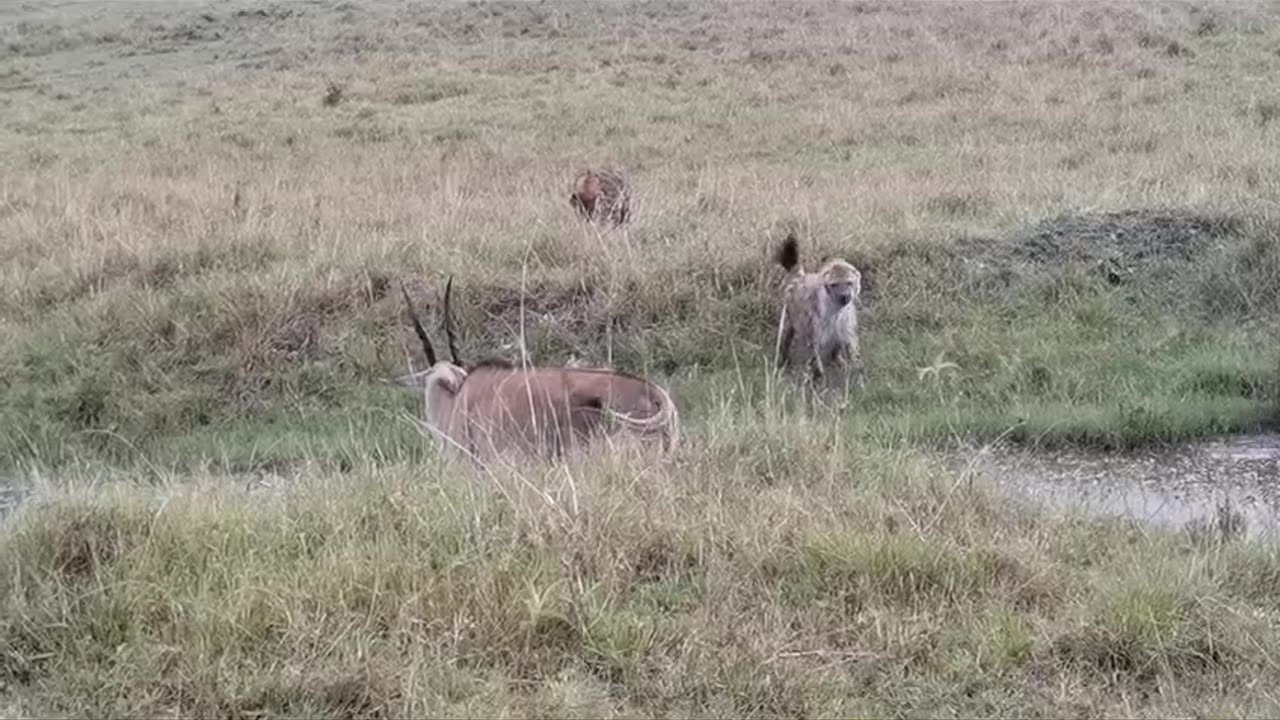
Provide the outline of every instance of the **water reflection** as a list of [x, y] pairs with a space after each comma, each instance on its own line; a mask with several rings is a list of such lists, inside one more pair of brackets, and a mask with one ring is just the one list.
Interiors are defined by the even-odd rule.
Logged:
[[1057, 509], [1080, 509], [1100, 515], [1127, 516], [1164, 526], [1206, 526], [1251, 537], [1275, 539], [1280, 533], [1280, 433], [1236, 437], [1166, 449], [1123, 452], [1102, 452], [1082, 450], [1041, 451], [1015, 447], [1000, 447], [982, 452], [963, 453], [963, 461], [999, 487]]

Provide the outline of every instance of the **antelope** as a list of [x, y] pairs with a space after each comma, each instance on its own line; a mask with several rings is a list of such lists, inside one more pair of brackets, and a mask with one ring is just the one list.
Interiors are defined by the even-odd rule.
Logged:
[[394, 379], [394, 383], [423, 389], [423, 426], [443, 444], [480, 461], [514, 451], [556, 459], [600, 436], [624, 432], [648, 441], [658, 438], [665, 453], [674, 451], [679, 435], [678, 411], [669, 394], [657, 384], [639, 377], [607, 369], [516, 366], [501, 360], [485, 359], [465, 368], [457, 350], [450, 306], [452, 277], [448, 278], [444, 298], [444, 324], [451, 360], [439, 360], [405, 288], [401, 287], [412, 323], [430, 367], [425, 370]]

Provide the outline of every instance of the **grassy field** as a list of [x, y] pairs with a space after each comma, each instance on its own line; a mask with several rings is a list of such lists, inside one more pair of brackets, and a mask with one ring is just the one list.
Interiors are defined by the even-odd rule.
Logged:
[[[73, 2], [0, 5], [0, 485], [36, 494], [0, 526], [0, 716], [852, 716], [1273, 715], [1280, 711], [1280, 550], [1202, 533], [1169, 533], [1025, 508], [942, 466], [928, 450], [996, 441], [1118, 448], [1275, 426], [1280, 410], [1280, 10], [1264, 3], [530, 2]], [[575, 358], [653, 374], [673, 388], [684, 422], [682, 449], [667, 465], [604, 449], [569, 463], [479, 470], [440, 459], [406, 419], [421, 403], [384, 380], [421, 363], [396, 286], [429, 303], [452, 274], [466, 356], [494, 354], [549, 363]], [[841, 254], [865, 272], [862, 336], [869, 381], [843, 413], [810, 407], [769, 373], [777, 307], [770, 249], [793, 230], [810, 260]], [[633, 223], [601, 232], [576, 221], [567, 199], [574, 173], [594, 163], [626, 166], [634, 183]]]

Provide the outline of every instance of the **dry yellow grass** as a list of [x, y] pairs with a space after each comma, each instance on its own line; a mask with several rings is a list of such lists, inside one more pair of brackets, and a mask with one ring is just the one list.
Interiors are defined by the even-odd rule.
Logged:
[[[478, 281], [501, 269], [515, 274], [530, 244], [560, 251], [553, 264], [575, 271], [600, 249], [579, 231], [563, 200], [575, 169], [592, 161], [617, 161], [633, 169], [642, 207], [625, 268], [654, 274], [711, 261], [754, 262], [773, 222], [792, 221], [823, 242], [847, 247], [1002, 230], [1065, 210], [1108, 210], [1163, 205], [1236, 211], [1274, 205], [1276, 193], [1275, 97], [1267, 80], [1276, 63], [1273, 8], [1251, 5], [937, 3], [908, 6], [730, 3], [722, 6], [581, 4], [411, 7], [381, 2], [343, 9], [319, 6], [206, 7], [194, 2], [161, 12], [149, 5], [83, 3], [52, 11], [9, 9], [3, 149], [12, 169], [5, 187], [5, 294], [11, 303], [55, 280], [95, 275], [106, 265], [210, 243], [252, 242], [284, 255], [298, 274], [332, 267], [406, 263]], [[328, 78], [346, 88], [337, 107], [321, 103]]]
[[[367, 716], [1274, 715], [1278, 559], [1271, 548], [1046, 515], [1005, 501], [925, 460], [917, 443], [960, 438], [1131, 445], [1275, 423], [1280, 299], [1280, 10], [1267, 3], [496, 2], [100, 2], [0, 5], [0, 481], [40, 496], [0, 524], [0, 715]], [[603, 453], [561, 467], [505, 468], [492, 475], [441, 463], [399, 415], [419, 406], [382, 383], [416, 357], [393, 282], [433, 291], [455, 274], [467, 354], [514, 354], [522, 321], [534, 360], [586, 359], [654, 373], [676, 389], [687, 440], [670, 467]], [[765, 378], [776, 310], [767, 253], [792, 228], [813, 255], [841, 253], [866, 272], [868, 385], [842, 417], [804, 406]], [[631, 224], [602, 234], [577, 220], [566, 199], [579, 168], [623, 165], [634, 188]]]

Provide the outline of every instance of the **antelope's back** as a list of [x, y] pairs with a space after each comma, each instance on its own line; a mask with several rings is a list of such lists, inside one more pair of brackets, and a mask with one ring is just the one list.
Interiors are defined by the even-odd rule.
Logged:
[[459, 397], [472, 441], [485, 448], [499, 451], [514, 446], [533, 451], [558, 453], [574, 441], [573, 411], [567, 386], [559, 371], [534, 368], [485, 367], [473, 372]]

